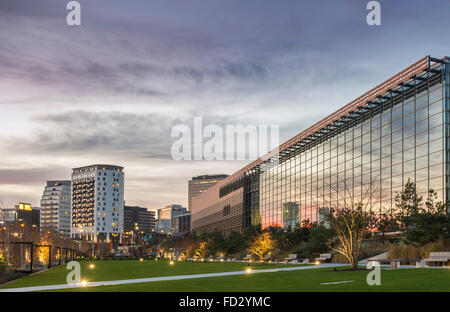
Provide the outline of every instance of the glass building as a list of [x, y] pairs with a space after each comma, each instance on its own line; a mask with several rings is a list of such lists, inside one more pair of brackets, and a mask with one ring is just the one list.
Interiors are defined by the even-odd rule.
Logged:
[[193, 199], [192, 228], [196, 231], [211, 231], [217, 229], [227, 233], [239, 231], [250, 225], [292, 227], [304, 220], [322, 221], [328, 210], [365, 197], [374, 211], [383, 212], [395, 208], [395, 195], [402, 190], [408, 180], [415, 183], [419, 194], [425, 196], [429, 189], [436, 190], [440, 200], [447, 200], [449, 196], [449, 159], [450, 75], [450, 58], [436, 59], [428, 56], [422, 59], [283, 144], [276, 150], [257, 160]]

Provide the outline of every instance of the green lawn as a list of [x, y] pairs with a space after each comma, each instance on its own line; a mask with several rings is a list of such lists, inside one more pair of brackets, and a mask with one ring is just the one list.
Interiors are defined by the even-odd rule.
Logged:
[[[366, 282], [367, 272], [362, 271], [352, 272], [334, 272], [329, 269], [312, 269], [286, 272], [250, 274], [246, 275], [206, 278], [175, 281], [144, 283], [124, 285], [71, 289], [70, 291], [95, 292], [128, 292], [236, 292], [306, 292], [310, 291], [319, 292], [354, 292], [358, 291], [369, 292], [375, 291], [388, 292], [408, 292], [423, 291], [450, 292], [450, 270], [430, 269], [381, 270], [381, 286], [368, 286]], [[352, 283], [329, 285], [323, 285], [319, 283], [352, 280], [356, 281]]]
[[[311, 291], [340, 291], [344, 292], [353, 291], [441, 291], [450, 292], [450, 269], [415, 269], [381, 270], [381, 286], [368, 286], [366, 282], [367, 271], [345, 272], [336, 272], [329, 268], [316, 269], [282, 272], [249, 274], [234, 276], [191, 279], [184, 280], [92, 287], [71, 289], [68, 291], [108, 291], [121, 292], [125, 291], [138, 292], [142, 291], [159, 292], [206, 292], [211, 291], [226, 292], [263, 291], [286, 292]], [[221, 263], [177, 262], [171, 267], [167, 261], [152, 261], [148, 260], [141, 262], [133, 260], [125, 260], [115, 261], [110, 260], [106, 261], [87, 261], [81, 262], [82, 270], [82, 279], [89, 281], [101, 281], [150, 277], [236, 271], [247, 269], [247, 263]], [[11, 283], [0, 288], [20, 287], [56, 284], [64, 284], [67, 271], [63, 265], [32, 276]], [[262, 269], [287, 266], [283, 265], [251, 263], [251, 268], [256, 269]], [[356, 281], [351, 283], [330, 285], [321, 285], [321, 283], [348, 280]], [[95, 269], [88, 269], [91, 263], [95, 264]]]
[[[137, 260], [100, 260], [96, 261], [80, 261], [81, 267], [81, 279], [86, 280], [90, 282], [153, 277], [180, 275], [237, 271], [243, 270], [247, 267], [247, 263], [233, 262], [175, 262], [173, 266], [169, 265], [168, 261], [164, 260], [163, 261], [145, 260], [141, 262]], [[0, 288], [9, 288], [61, 284], [65, 284], [68, 271], [65, 265], [61, 265], [37, 274], [20, 279], [6, 285], [0, 286]], [[293, 265], [276, 264], [264, 264], [252, 262], [251, 267], [255, 269], [267, 269], [277, 267], [284, 267]], [[89, 268], [89, 264], [95, 264], [94, 270]]]

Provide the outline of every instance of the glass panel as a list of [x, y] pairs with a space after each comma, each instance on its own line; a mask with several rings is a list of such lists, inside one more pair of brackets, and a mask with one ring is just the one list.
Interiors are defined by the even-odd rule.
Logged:
[[428, 107], [425, 107], [421, 109], [416, 111], [416, 121], [419, 121], [424, 119], [428, 117]]

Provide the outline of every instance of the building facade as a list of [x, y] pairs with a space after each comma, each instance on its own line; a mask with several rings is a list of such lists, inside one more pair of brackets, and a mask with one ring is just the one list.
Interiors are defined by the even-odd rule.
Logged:
[[167, 206], [163, 208], [157, 209], [156, 231], [159, 233], [172, 233], [172, 220], [176, 217], [187, 213], [187, 209], [186, 208], [176, 204], [172, 204]]
[[123, 231], [124, 221], [124, 176], [123, 167], [110, 165], [100, 165], [102, 164], [76, 168], [74, 168], [72, 174], [72, 224], [71, 231], [73, 237], [78, 238], [82, 236], [92, 241], [97, 241], [98, 237], [109, 239], [113, 236], [120, 236]]
[[41, 212], [40, 225], [41, 231], [53, 231], [69, 236], [71, 227], [71, 181], [67, 181], [47, 181], [41, 200]]
[[145, 208], [137, 206], [124, 206], [124, 232], [140, 232], [144, 234], [149, 234], [155, 231], [155, 211], [149, 211]]
[[187, 213], [173, 217], [171, 221], [171, 230], [172, 234], [177, 235], [188, 233], [191, 231], [191, 213], [187, 212]]
[[330, 208], [338, 208], [354, 200], [362, 200], [366, 194], [370, 194], [368, 201], [374, 211], [390, 211], [395, 208], [395, 195], [402, 190], [408, 180], [415, 183], [419, 194], [425, 196], [430, 188], [436, 190], [440, 201], [449, 199], [449, 154], [450, 114], [449, 85], [450, 81], [449, 58], [436, 59], [431, 57], [425, 57], [417, 62], [281, 145], [280, 147], [250, 164], [193, 199], [192, 227], [196, 231], [210, 231], [218, 229], [225, 233], [242, 230], [251, 225], [265, 227], [272, 226], [289, 227], [308, 219], [313, 222], [322, 221]]
[[31, 204], [25, 203], [20, 203], [13, 208], [4, 208], [0, 209], [0, 225], [5, 228], [8, 232], [13, 234], [13, 236], [18, 238], [24, 241], [28, 241], [32, 240], [33, 233], [38, 233], [40, 230], [40, 207], [32, 207]]
[[215, 175], [203, 175], [192, 178], [188, 183], [188, 211], [192, 211], [192, 199], [212, 186], [216, 184], [227, 177], [229, 175], [221, 174]]

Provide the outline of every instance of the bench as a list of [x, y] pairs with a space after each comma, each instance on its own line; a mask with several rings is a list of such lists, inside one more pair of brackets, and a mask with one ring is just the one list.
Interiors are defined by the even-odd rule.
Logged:
[[243, 260], [250, 261], [252, 257], [252, 255], [251, 254], [247, 254], [243, 259]]
[[432, 263], [442, 263], [443, 265], [447, 264], [450, 260], [450, 252], [430, 252], [429, 257], [426, 259], [424, 259], [425, 263], [431, 262]]
[[368, 260], [367, 263], [367, 269], [373, 269], [373, 267], [375, 264], [375, 262], [378, 262], [379, 264], [388, 263], [390, 264], [390, 268], [393, 269], [394, 269], [400, 268], [400, 259], [384, 259], [382, 260]]
[[317, 258], [314, 259], [319, 262], [324, 261], [322, 262], [331, 261], [331, 253], [326, 253], [328, 254], [319, 254], [321, 255]]
[[283, 260], [287, 261], [285, 262], [288, 263], [292, 261], [295, 264], [297, 261], [297, 254], [288, 254], [288, 257]]

